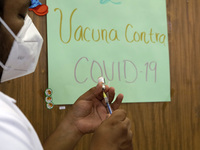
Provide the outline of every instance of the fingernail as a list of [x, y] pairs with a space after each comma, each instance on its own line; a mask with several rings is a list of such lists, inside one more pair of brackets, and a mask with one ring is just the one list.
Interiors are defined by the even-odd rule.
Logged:
[[107, 120], [111, 115], [112, 114], [107, 114], [106, 117]]

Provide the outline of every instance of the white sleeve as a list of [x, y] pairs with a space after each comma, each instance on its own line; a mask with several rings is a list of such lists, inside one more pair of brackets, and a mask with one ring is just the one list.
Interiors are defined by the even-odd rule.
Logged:
[[19, 118], [18, 119], [15, 115], [9, 114], [5, 114], [5, 113], [0, 111], [0, 149], [5, 150], [33, 150], [34, 148], [31, 143], [31, 139], [29, 131], [25, 125], [21, 122]]
[[37, 134], [33, 127], [25, 116], [20, 110], [14, 103], [16, 102], [15, 100], [0, 92], [0, 150], [43, 150], [41, 143]]

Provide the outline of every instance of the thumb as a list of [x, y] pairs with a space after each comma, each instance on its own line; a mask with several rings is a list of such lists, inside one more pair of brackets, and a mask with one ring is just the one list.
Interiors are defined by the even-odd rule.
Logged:
[[118, 122], [124, 121], [125, 120], [127, 115], [125, 110], [121, 109], [118, 109], [114, 111], [110, 117], [110, 118], [112, 121], [117, 123]]

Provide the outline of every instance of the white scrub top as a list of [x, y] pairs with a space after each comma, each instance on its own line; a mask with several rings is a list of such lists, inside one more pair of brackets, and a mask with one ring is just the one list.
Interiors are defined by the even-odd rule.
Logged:
[[0, 149], [3, 150], [41, 150], [43, 149], [40, 141], [36, 133], [36, 132], [28, 120], [25, 116], [16, 105], [16, 101], [13, 99], [0, 92]]

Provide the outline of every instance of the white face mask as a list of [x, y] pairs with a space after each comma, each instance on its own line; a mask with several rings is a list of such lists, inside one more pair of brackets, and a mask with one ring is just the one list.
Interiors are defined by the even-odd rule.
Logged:
[[34, 72], [37, 64], [41, 49], [43, 43], [43, 39], [33, 23], [30, 17], [27, 15], [25, 19], [23, 27], [22, 27], [17, 36], [16, 36], [8, 26], [2, 19], [0, 16], [0, 21], [11, 34], [14, 38], [15, 39], [12, 46], [11, 50], [6, 63], [5, 66], [0, 60], [0, 65], [3, 69], [2, 77], [1, 78], [1, 82], [3, 82], [23, 76]]

